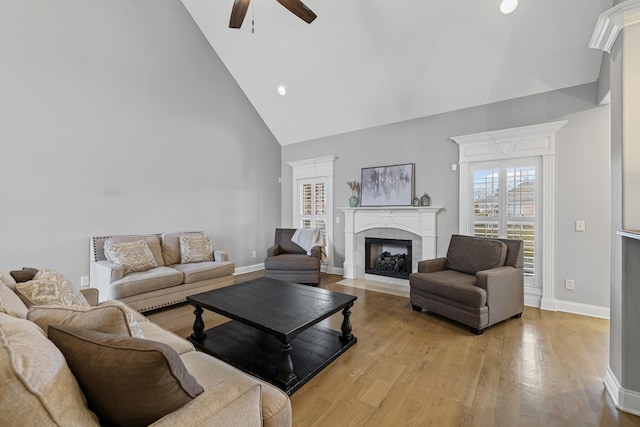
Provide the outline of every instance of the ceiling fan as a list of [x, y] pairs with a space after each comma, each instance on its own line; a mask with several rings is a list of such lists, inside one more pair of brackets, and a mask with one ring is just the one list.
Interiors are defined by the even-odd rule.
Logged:
[[[299, 0], [276, 0], [282, 5], [294, 14], [306, 22], [310, 23], [318, 16]], [[240, 28], [242, 24], [249, 6], [250, 0], [235, 0], [231, 14], [229, 26], [231, 28]]]

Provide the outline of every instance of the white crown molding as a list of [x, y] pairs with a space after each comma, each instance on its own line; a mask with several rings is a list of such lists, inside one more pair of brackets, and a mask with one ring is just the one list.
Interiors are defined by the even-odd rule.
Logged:
[[598, 20], [590, 42], [589, 47], [602, 50], [606, 52], [610, 52], [616, 40], [618, 35], [623, 28], [635, 24], [640, 23], [640, 0], [627, 0], [608, 10], [601, 14]]

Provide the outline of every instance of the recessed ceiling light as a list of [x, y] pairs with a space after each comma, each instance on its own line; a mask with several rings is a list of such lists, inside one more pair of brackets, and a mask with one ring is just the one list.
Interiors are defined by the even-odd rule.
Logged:
[[280, 85], [279, 87], [278, 85], [277, 91], [279, 94], [283, 96], [286, 95], [287, 91], [285, 86], [284, 85]]
[[515, 10], [518, 6], [518, 0], [502, 0], [501, 4], [500, 5], [500, 12], [506, 15], [511, 13], [515, 11]]

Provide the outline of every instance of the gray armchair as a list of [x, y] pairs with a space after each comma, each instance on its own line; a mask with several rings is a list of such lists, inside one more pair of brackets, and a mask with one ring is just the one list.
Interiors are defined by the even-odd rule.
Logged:
[[304, 249], [291, 241], [296, 229], [277, 228], [275, 231], [275, 238], [274, 245], [268, 248], [265, 263], [265, 276], [269, 278], [304, 284], [310, 284], [317, 286], [320, 281], [320, 270], [321, 246], [316, 246], [311, 249], [311, 255], [309, 256]]
[[519, 318], [524, 309], [523, 242], [519, 240], [495, 239], [457, 235], [452, 235], [446, 257], [418, 262], [418, 272], [410, 274], [410, 302], [414, 310], [421, 311], [423, 308], [469, 326], [474, 333], [482, 334], [484, 329], [510, 317]]

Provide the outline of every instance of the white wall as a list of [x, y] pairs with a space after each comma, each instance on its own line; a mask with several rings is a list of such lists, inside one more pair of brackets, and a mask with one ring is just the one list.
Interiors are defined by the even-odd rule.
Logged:
[[[285, 162], [333, 154], [338, 156], [335, 166], [334, 207], [346, 206], [350, 191], [345, 181], [359, 179], [361, 167], [412, 162], [416, 164], [416, 194], [430, 193], [433, 205], [443, 205], [446, 211], [438, 215], [438, 256], [446, 255], [450, 235], [458, 231], [458, 172], [451, 171], [451, 165], [458, 160], [458, 146], [448, 138], [455, 136], [566, 119], [570, 122], [557, 135], [557, 160], [556, 252], [555, 297], [569, 302], [563, 308], [591, 313], [606, 313], [608, 305], [609, 237], [609, 154], [609, 106], [596, 107], [597, 84], [593, 83], [557, 91], [467, 109], [282, 147], [282, 223], [291, 224], [292, 189], [291, 170]], [[344, 260], [344, 228], [342, 222], [334, 227], [335, 256], [332, 267], [340, 269]], [[587, 231], [580, 234], [572, 231], [574, 219], [586, 219]], [[570, 293], [564, 291], [564, 278], [573, 278], [576, 282], [576, 290]], [[334, 215], [342, 218], [340, 210], [334, 209]], [[586, 262], [578, 260], [579, 253], [585, 256]]]
[[[51, 2], [32, 0], [0, 1], [0, 155], [0, 269], [10, 270], [25, 266], [53, 268], [68, 276], [77, 286], [89, 270], [89, 236], [186, 230], [202, 230], [213, 235], [214, 247], [228, 251], [238, 267], [260, 263], [273, 239], [273, 229], [280, 223], [279, 189], [280, 147], [178, 0], [58, 0]], [[259, 257], [250, 257], [254, 249]]]

